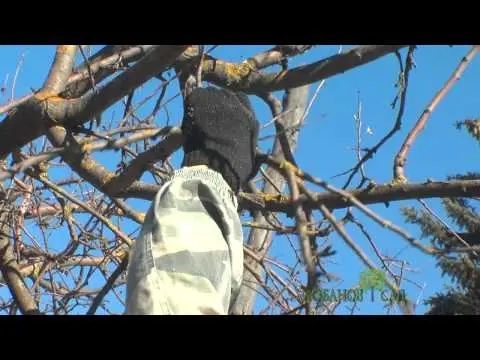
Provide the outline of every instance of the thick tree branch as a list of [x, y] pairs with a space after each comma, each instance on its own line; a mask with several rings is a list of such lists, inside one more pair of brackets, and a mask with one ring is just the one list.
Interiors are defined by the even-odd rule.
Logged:
[[131, 161], [124, 171], [110, 180], [105, 186], [106, 191], [110, 194], [119, 194], [129, 187], [134, 181], [139, 179], [144, 172], [157, 161], [164, 160], [172, 153], [172, 149], [180, 147], [184, 140], [180, 128], [173, 127], [169, 132], [165, 139], [152, 147], [143, 153], [138, 155], [135, 159]]
[[276, 64], [280, 64], [284, 61], [289, 57], [295, 56], [303, 53], [310, 49], [313, 45], [279, 45], [269, 50], [259, 53], [254, 56], [250, 57], [247, 61], [254, 69], [259, 70]]
[[26, 95], [21, 98], [14, 101], [12, 101], [3, 106], [0, 106], [0, 114], [2, 114], [9, 111], [14, 108], [19, 106], [24, 103], [28, 100], [32, 98], [35, 95], [32, 93], [27, 95]]
[[[115, 103], [121, 98], [129, 94], [131, 90], [138, 87], [160, 72], [171, 66], [174, 62], [183, 52], [188, 46], [157, 46], [141, 59], [133, 66], [99, 90], [96, 94], [91, 92], [82, 97], [81, 106], [78, 110], [78, 105], [65, 109], [64, 116], [60, 118], [64, 121], [55, 121], [61, 122], [68, 126], [80, 125], [92, 118], [95, 114], [103, 111]], [[66, 120], [66, 115], [71, 115]], [[71, 110], [75, 110], [72, 114]]]
[[[116, 194], [110, 190], [110, 183], [115, 180], [116, 188], [125, 187], [133, 183], [135, 179], [130, 175], [141, 175], [144, 169], [142, 161], [146, 158], [148, 159], [152, 156], [159, 156], [158, 152], [161, 146], [156, 146], [151, 149], [142, 157], [142, 155], [138, 161], [134, 161], [123, 176], [117, 176], [106, 169], [94, 160], [77, 142], [73, 136], [68, 136], [68, 132], [60, 126], [56, 126], [49, 129], [47, 133], [50, 141], [56, 146], [65, 145], [67, 151], [65, 154], [64, 159], [80, 176], [88, 181], [98, 189], [110, 195]], [[102, 89], [97, 95], [106, 96], [108, 101], [113, 101], [108, 98], [109, 88], [113, 91], [126, 91], [126, 86], [137, 86], [142, 83], [142, 79], [153, 74], [147, 75], [146, 71], [151, 71], [154, 65], [152, 62], [152, 55], [158, 56], [158, 49], [154, 49], [151, 53], [144, 58], [134, 67], [130, 70], [134, 70], [139, 68], [142, 70], [131, 73], [128, 70], [118, 78], [109, 83], [104, 89], [108, 93], [102, 95]], [[169, 140], [171, 143], [173, 136], [166, 140], [167, 146], [171, 146]], [[110, 96], [115, 96], [111, 93]]]
[[[359, 201], [363, 204], [384, 204], [388, 206], [390, 202], [422, 198], [442, 198], [465, 197], [476, 197], [480, 196], [480, 180], [470, 180], [468, 181], [436, 182], [429, 182], [420, 184], [378, 185], [369, 190], [359, 189], [347, 191]], [[267, 194], [253, 194], [241, 193], [239, 200], [239, 205], [240, 209], [259, 210], [290, 213], [294, 210], [289, 196], [270, 196]], [[298, 202], [311, 209], [318, 209], [322, 203], [330, 209], [339, 209], [351, 206], [347, 199], [340, 195], [329, 192], [323, 192], [314, 194], [315, 201], [311, 201], [303, 193], [299, 197]]]
[[[97, 162], [86, 152], [86, 148], [78, 145], [73, 138], [70, 144], [68, 144], [64, 153], [64, 160], [83, 178], [99, 190], [108, 195], [113, 196], [123, 196], [125, 192], [138, 192], [145, 188], [158, 189], [155, 185], [145, 184], [137, 180], [149, 166], [147, 165], [157, 161], [164, 160], [176, 149], [183, 143], [183, 137], [179, 128], [171, 128], [166, 138], [162, 141], [145, 152], [141, 154], [131, 162], [123, 172], [117, 175], [107, 169]], [[54, 144], [62, 143], [66, 137], [65, 131], [61, 129], [57, 129], [57, 133], [49, 137]]]
[[42, 91], [50, 94], [56, 94], [60, 93], [64, 89], [69, 76], [70, 76], [73, 66], [75, 58], [76, 51], [77, 45], [57, 45], [56, 55], [53, 64], [46, 80], [43, 86]]
[[39, 314], [38, 308], [31, 294], [24, 281], [17, 264], [10, 240], [6, 233], [7, 229], [7, 217], [8, 213], [4, 207], [5, 203], [0, 203], [1, 206], [0, 211], [0, 272], [18, 306], [23, 314]]
[[262, 73], [254, 70], [251, 64], [245, 61], [239, 64], [234, 64], [223, 61], [210, 58], [205, 60], [203, 64], [203, 73], [204, 79], [218, 85], [229, 87], [236, 90], [241, 90], [247, 93], [265, 93], [285, 89], [298, 87], [322, 80], [370, 62], [396, 51], [408, 45], [364, 45], [352, 49], [340, 54], [335, 55], [311, 64], [297, 67], [296, 68], [278, 73]]
[[[93, 76], [95, 83], [98, 84], [106, 78], [122, 68], [124, 66], [132, 62], [138, 61], [142, 57], [154, 48], [154, 45], [138, 45], [134, 46], [116, 45], [105, 47], [96, 54], [88, 59], [90, 66], [90, 70]], [[68, 79], [67, 87], [60, 95], [66, 99], [77, 98], [81, 96], [91, 89], [91, 82], [89, 78], [89, 71], [86, 63], [84, 63], [75, 69], [73, 73]]]
[[[464, 181], [437, 182], [431, 181], [415, 184], [377, 185], [370, 189], [364, 189], [346, 190], [363, 204], [386, 204], [388, 207], [389, 202], [422, 198], [472, 197], [476, 197], [480, 196], [480, 180], [468, 180]], [[239, 210], [264, 211], [291, 213], [293, 209], [289, 196], [285, 196], [269, 194], [256, 194], [240, 192], [239, 197]], [[301, 194], [298, 201], [308, 207], [314, 209], [318, 209], [321, 202], [331, 209], [340, 209], [350, 206], [348, 202], [341, 196], [337, 194], [329, 192], [314, 193], [316, 201], [314, 202], [308, 200], [305, 195]], [[135, 198], [149, 200], [153, 198], [159, 189], [158, 185], [147, 184], [136, 182], [122, 192], [118, 196], [129, 198]]]

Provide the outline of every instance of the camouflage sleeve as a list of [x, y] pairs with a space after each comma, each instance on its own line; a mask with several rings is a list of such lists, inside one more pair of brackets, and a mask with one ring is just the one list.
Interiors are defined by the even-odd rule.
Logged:
[[243, 237], [241, 225], [237, 212], [238, 203], [235, 196], [220, 174], [203, 166], [196, 166], [178, 169], [172, 178], [162, 186], [153, 201], [131, 254], [127, 274], [127, 289], [126, 314], [214, 314], [223, 315], [227, 314], [231, 303], [239, 290], [243, 273]]

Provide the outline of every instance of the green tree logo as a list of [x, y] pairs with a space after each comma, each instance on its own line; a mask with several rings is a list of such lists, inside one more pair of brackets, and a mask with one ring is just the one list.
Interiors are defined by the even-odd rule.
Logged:
[[371, 289], [369, 288], [375, 289], [381, 291], [384, 289], [386, 279], [385, 274], [381, 270], [375, 269], [369, 269], [364, 271], [360, 275], [360, 287], [363, 289]]

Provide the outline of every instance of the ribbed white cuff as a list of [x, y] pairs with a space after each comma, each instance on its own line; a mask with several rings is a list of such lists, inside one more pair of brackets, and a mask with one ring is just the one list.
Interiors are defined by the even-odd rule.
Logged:
[[171, 180], [179, 178], [186, 180], [190, 180], [199, 179], [203, 181], [214, 188], [218, 192], [222, 198], [231, 200], [236, 210], [238, 207], [238, 201], [234, 193], [228, 184], [220, 173], [209, 168], [205, 165], [197, 165], [199, 166], [186, 167], [176, 170], [170, 179]]

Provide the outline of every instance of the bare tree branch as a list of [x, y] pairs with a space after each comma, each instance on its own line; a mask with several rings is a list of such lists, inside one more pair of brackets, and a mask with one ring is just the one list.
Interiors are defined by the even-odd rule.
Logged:
[[203, 66], [204, 79], [216, 84], [229, 87], [236, 90], [241, 90], [248, 93], [265, 93], [285, 89], [298, 87], [322, 80], [370, 62], [396, 51], [407, 45], [364, 45], [352, 49], [308, 65], [300, 66], [296, 68], [278, 73], [263, 73], [256, 71], [252, 71], [252, 65], [246, 62], [239, 64], [234, 64], [214, 59], [205, 59]]
[[[116, 149], [120, 149], [131, 143], [143, 140], [145, 139], [159, 136], [163, 129], [155, 128], [139, 128], [133, 135], [116, 139], [102, 140], [94, 142], [91, 142], [87, 139], [79, 141], [79, 144], [85, 152], [89, 153], [97, 151]], [[13, 165], [9, 168], [5, 170], [0, 170], [0, 181], [13, 177], [16, 174], [23, 171], [28, 168], [53, 159], [66, 154], [70, 150], [66, 147], [59, 147], [27, 158], [24, 160]]]
[[18, 306], [23, 314], [39, 314], [38, 307], [24, 281], [18, 268], [10, 240], [5, 232], [8, 212], [5, 208], [5, 203], [0, 203], [1, 206], [0, 211], [0, 269], [2, 276]]
[[[186, 48], [186, 46], [157, 46], [137, 63], [105, 86], [99, 89], [97, 93], [91, 92], [75, 100], [65, 100], [59, 97], [49, 95], [43, 91], [35, 95], [33, 99], [28, 100], [14, 112], [10, 114], [0, 125], [0, 159], [9, 154], [13, 149], [21, 147], [43, 134], [51, 126], [59, 126], [74, 127], [82, 124], [90, 120], [98, 113], [103, 111], [132, 90], [145, 82], [158, 73], [171, 65]], [[15, 133], [19, 136], [12, 137], [5, 134]], [[63, 144], [53, 144], [58, 147]]]
[[29, 175], [33, 177], [47, 186], [60, 195], [71, 201], [96, 217], [106, 225], [111, 231], [117, 235], [119, 239], [123, 241], [126, 245], [131, 246], [133, 243], [133, 241], [119, 229], [108, 219], [87, 204], [82, 201], [77, 199], [73, 196], [52, 182], [48, 180], [45, 176], [38, 175], [33, 173], [32, 171], [28, 171]]
[[475, 45], [464, 58], [463, 57], [459, 65], [445, 84], [435, 96], [431, 102], [408, 135], [394, 160], [394, 181], [399, 182], [406, 182], [407, 180], [404, 174], [404, 166], [406, 162], [406, 158], [415, 139], [425, 126], [431, 114], [435, 109], [438, 104], [452, 87], [456, 81], [458, 81], [468, 65], [478, 52], [479, 46]]
[[115, 270], [108, 279], [105, 285], [96, 296], [93, 300], [91, 306], [87, 312], [87, 315], [94, 315], [98, 307], [106, 295], [113, 287], [116, 281], [125, 270], [126, 270], [128, 262], [128, 258], [129, 257], [125, 256], [118, 267]]
[[76, 51], [77, 45], [58, 45], [57, 48], [55, 57], [54, 61], [47, 78], [42, 88], [42, 92], [50, 94], [55, 95], [63, 91], [66, 85], [67, 80], [71, 73], [75, 58]]
[[[480, 249], [476, 225], [459, 233], [447, 225], [427, 207], [437, 220], [429, 223], [448, 238], [455, 247], [421, 241], [387, 219], [381, 209], [395, 201], [416, 200], [425, 205], [421, 198], [464, 198], [480, 199], [480, 175], [467, 175], [450, 180], [409, 184], [396, 181], [378, 185], [372, 181], [364, 187], [367, 175], [361, 167], [399, 130], [406, 107], [406, 95], [410, 71], [414, 66], [413, 45], [365, 45], [326, 57], [288, 70], [288, 60], [311, 49], [313, 45], [273, 45], [264, 51], [243, 56], [241, 62], [228, 62], [216, 57], [201, 45], [106, 45], [93, 54], [89, 45], [79, 45], [83, 56], [75, 56], [75, 45], [59, 45], [41, 89], [0, 107], [7, 114], [0, 122], [0, 271], [0, 286], [8, 286], [9, 291], [0, 297], [0, 312], [8, 314], [25, 313], [65, 314], [123, 313], [126, 265], [130, 248], [144, 223], [146, 201], [151, 201], [175, 169], [171, 163], [184, 140], [176, 118], [181, 106], [169, 104], [203, 82], [259, 96], [270, 108], [273, 117], [261, 127], [276, 126], [259, 139], [256, 157], [263, 166], [238, 196], [238, 211], [245, 231], [243, 284], [230, 312], [234, 314], [252, 314], [258, 294], [265, 300], [259, 314], [334, 314], [343, 300], [322, 302], [309, 296], [319, 287], [334, 285], [344, 274], [333, 273], [330, 264], [338, 260], [336, 241], [331, 236], [339, 237], [368, 268], [386, 270], [394, 296], [407, 280], [422, 290], [425, 286], [408, 279], [407, 272], [417, 271], [409, 260], [386, 255], [389, 250], [378, 245], [368, 227], [389, 229], [400, 236], [391, 241], [405, 241], [406, 247], [422, 251], [440, 261], [459, 258], [468, 271], [476, 271], [474, 260]], [[293, 156], [300, 131], [308, 131], [309, 125], [304, 123], [326, 79], [389, 55], [400, 64], [396, 96], [391, 106], [399, 105], [393, 127], [373, 148], [362, 149], [361, 102], [356, 115], [356, 166], [343, 174], [350, 175], [342, 190], [308, 172]], [[375, 265], [346, 230], [351, 222], [367, 239], [378, 259]], [[477, 122], [469, 120], [467, 131], [477, 140]], [[361, 178], [356, 189], [349, 184], [361, 169]], [[400, 304], [405, 314], [414, 312], [410, 304]], [[356, 210], [367, 216], [366, 222], [353, 216]], [[310, 97], [307, 84], [319, 82]], [[260, 149], [270, 137], [268, 155]], [[341, 217], [335, 219], [334, 210], [346, 208]], [[143, 182], [144, 174], [153, 176], [153, 183]], [[175, 95], [168, 95], [174, 85], [181, 88]], [[284, 90], [282, 101], [276, 90]], [[82, 63], [74, 68], [74, 58]], [[464, 216], [473, 217], [473, 210]]]
[[309, 50], [313, 45], [280, 45], [264, 52], [261, 52], [249, 58], [246, 62], [251, 65], [253, 69], [258, 70], [271, 66], [271, 65], [280, 64], [284, 61], [289, 57], [298, 55], [303, 53]]
[[[96, 54], [88, 59], [90, 66], [90, 71], [95, 84], [100, 83], [109, 76], [120, 70], [130, 63], [137, 61], [154, 48], [154, 45], [137, 45], [133, 46], [117, 45], [111, 45], [105, 47]], [[91, 89], [90, 75], [86, 61], [75, 69], [73, 73], [69, 78], [67, 87], [60, 95], [66, 99], [77, 98], [81, 96]]]
[[[401, 129], [401, 123], [405, 108], [407, 91], [409, 82], [409, 76], [413, 63], [413, 52], [416, 47], [411, 46], [408, 51], [405, 62], [405, 70], [401, 65], [401, 68], [398, 85], [400, 94], [400, 103], [395, 122], [392, 128], [377, 144], [367, 151], [365, 155], [361, 159], [355, 166], [354, 168], [344, 173], [340, 174], [341, 175], [351, 172], [347, 181], [343, 188], [347, 188], [355, 175], [365, 162], [371, 159], [378, 151], [395, 133]], [[358, 186], [361, 187], [362, 183]]]
[[[368, 268], [372, 269], [376, 269], [375, 265], [367, 256], [363, 251], [351, 238], [346, 231], [342, 224], [337, 221], [334, 216], [324, 204], [320, 205], [320, 210], [325, 217], [333, 226], [337, 232], [344, 240], [347, 244], [356, 254]], [[400, 288], [389, 280], [385, 279], [386, 284], [394, 293], [399, 294], [400, 292]], [[406, 314], [412, 314], [412, 311], [410, 301], [407, 301], [407, 304], [399, 304]], [[305, 193], [306, 192], [307, 196], [311, 196], [308, 191], [304, 188]]]
[[171, 153], [173, 149], [178, 148], [183, 142], [183, 136], [179, 128], [171, 128], [168, 133], [165, 139], [145, 152], [137, 156], [126, 168], [123, 172], [109, 181], [106, 185], [106, 191], [111, 194], [117, 194], [121, 193], [131, 185], [135, 180], [139, 179], [145, 170], [154, 163], [161, 160], [165, 160]]
[[[299, 195], [299, 190], [295, 174], [290, 167], [286, 171], [293, 205], [295, 206], [295, 210], [296, 228], [299, 234], [300, 244], [308, 278], [306, 290], [308, 293], [313, 294], [317, 286], [318, 277], [312, 253], [312, 247], [310, 243], [310, 240], [307, 234], [307, 220], [304, 209], [297, 202]], [[307, 300], [305, 306], [306, 313], [310, 313], [310, 301]]]

